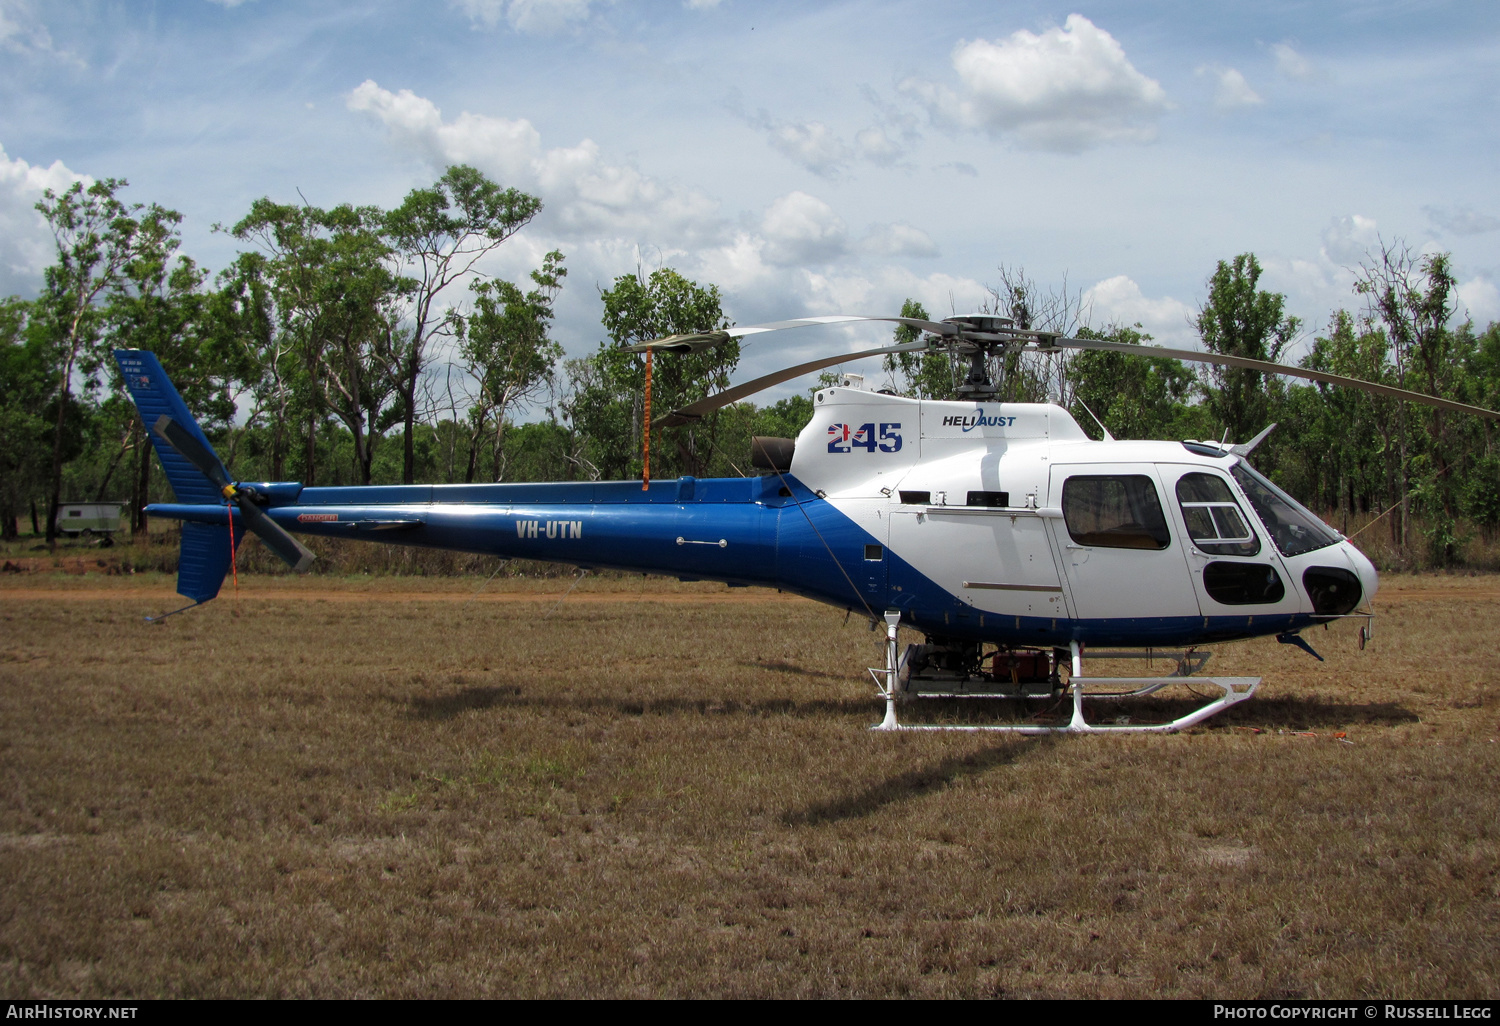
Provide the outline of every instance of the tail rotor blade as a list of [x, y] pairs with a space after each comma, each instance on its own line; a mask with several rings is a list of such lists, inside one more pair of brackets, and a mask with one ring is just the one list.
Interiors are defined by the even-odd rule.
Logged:
[[304, 572], [315, 558], [314, 554], [271, 518], [243, 493], [236, 497], [236, 504], [245, 521], [246, 527], [253, 532], [286, 563], [298, 572]]
[[231, 483], [226, 469], [214, 453], [200, 442], [196, 437], [167, 415], [161, 415], [152, 427], [153, 432], [166, 441], [222, 490]]

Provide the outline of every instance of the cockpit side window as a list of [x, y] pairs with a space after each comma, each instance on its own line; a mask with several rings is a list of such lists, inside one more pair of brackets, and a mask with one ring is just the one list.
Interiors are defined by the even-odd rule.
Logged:
[[1206, 553], [1219, 555], [1254, 556], [1260, 551], [1260, 542], [1248, 525], [1227, 483], [1220, 476], [1204, 473], [1191, 473], [1181, 476], [1175, 488], [1189, 536], [1198, 549]]
[[1231, 474], [1242, 489], [1282, 556], [1291, 557], [1336, 543], [1340, 536], [1284, 492], [1242, 460], [1231, 467]]
[[1078, 544], [1090, 546], [1163, 550], [1170, 545], [1170, 535], [1156, 489], [1150, 477], [1144, 475], [1092, 476], [1081, 475], [1068, 478], [1063, 487], [1062, 508], [1070, 536]]

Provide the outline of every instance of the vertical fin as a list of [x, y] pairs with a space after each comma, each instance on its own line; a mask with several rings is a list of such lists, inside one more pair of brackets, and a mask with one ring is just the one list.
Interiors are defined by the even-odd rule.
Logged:
[[151, 429], [161, 416], [168, 416], [212, 452], [212, 447], [161, 366], [154, 354], [143, 350], [115, 350], [114, 355], [130, 393], [178, 502], [196, 505], [220, 505], [224, 500], [218, 488], [180, 453]]
[[[226, 527], [219, 525], [187, 522], [182, 525], [182, 542], [179, 563], [177, 590], [179, 594], [198, 603], [206, 602], [216, 597], [230, 568], [231, 546]], [[245, 530], [238, 522], [234, 528], [234, 546], [238, 548]]]

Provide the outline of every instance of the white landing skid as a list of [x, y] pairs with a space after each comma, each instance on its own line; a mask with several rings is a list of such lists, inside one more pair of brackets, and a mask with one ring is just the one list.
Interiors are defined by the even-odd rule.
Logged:
[[[887, 667], [869, 669], [886, 703], [885, 720], [869, 729], [881, 731], [934, 731], [1001, 732], [1025, 735], [1131, 733], [1171, 733], [1197, 724], [1254, 695], [1262, 679], [1258, 677], [1188, 677], [1206, 663], [1206, 654], [1183, 653], [1178, 658], [1178, 673], [1165, 677], [1094, 678], [1082, 676], [1082, 649], [1077, 642], [1070, 643], [1072, 663], [1069, 687], [1073, 701], [1072, 721], [1063, 726], [929, 724], [905, 725], [897, 717], [897, 691], [899, 683], [897, 632], [900, 619], [900, 611], [885, 612]], [[1117, 701], [1147, 696], [1171, 686], [1189, 683], [1218, 687], [1222, 696], [1168, 723], [1139, 725], [1124, 723], [1094, 725], [1085, 721], [1083, 701]], [[1147, 652], [1098, 652], [1095, 658], [1148, 658]], [[1085, 690], [1091, 686], [1123, 687], [1129, 690], [1088, 694]]]

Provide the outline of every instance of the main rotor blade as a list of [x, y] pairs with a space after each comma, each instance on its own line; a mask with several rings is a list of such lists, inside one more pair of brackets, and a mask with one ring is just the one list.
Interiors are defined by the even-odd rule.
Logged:
[[690, 334], [674, 335], [635, 344], [623, 348], [631, 352], [643, 352], [648, 349], [687, 352], [726, 342], [733, 338], [799, 327], [869, 321], [880, 321], [898, 323], [944, 337], [956, 336], [959, 330], [955, 325], [916, 318], [852, 315], [825, 315], [723, 329]]
[[226, 468], [214, 453], [200, 442], [194, 435], [163, 413], [152, 426], [153, 432], [166, 441], [216, 485], [221, 490], [231, 484]]
[[[653, 422], [655, 427], [673, 427], [691, 423], [716, 410], [762, 390], [811, 372], [850, 361], [876, 355], [927, 351], [927, 343], [917, 342], [903, 345], [878, 348], [820, 359], [781, 370], [733, 387], [715, 395], [710, 396], [664, 415]], [[856, 319], [879, 319], [887, 320], [891, 318], [842, 318], [847, 320]]]
[[805, 326], [822, 325], [857, 322], [884, 322], [899, 323], [945, 337], [956, 335], [959, 329], [953, 324], [910, 317], [854, 315], [823, 315], [768, 323], [740, 328], [727, 329], [730, 334], [740, 336]]
[[1360, 379], [1314, 370], [1236, 356], [1147, 345], [1136, 345], [1107, 341], [1057, 337], [1045, 339], [1045, 345], [1078, 350], [1101, 350], [1146, 357], [1160, 357], [1248, 369], [1270, 374], [1291, 376], [1358, 389], [1398, 399], [1475, 415], [1500, 421], [1500, 412]]
[[316, 557], [311, 551], [304, 546], [256, 505], [244, 492], [237, 494], [235, 501], [248, 529], [253, 532], [286, 563], [298, 572], [304, 572]]

